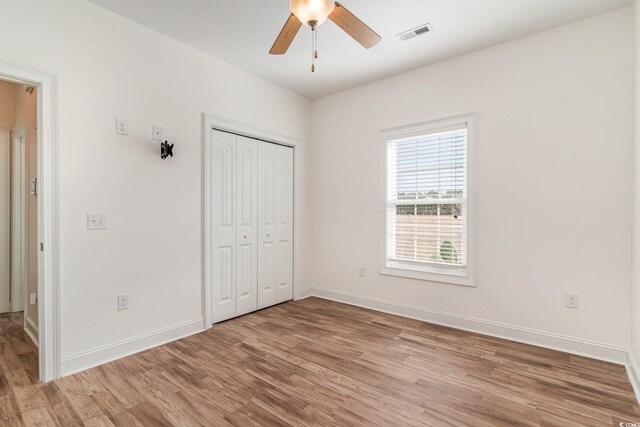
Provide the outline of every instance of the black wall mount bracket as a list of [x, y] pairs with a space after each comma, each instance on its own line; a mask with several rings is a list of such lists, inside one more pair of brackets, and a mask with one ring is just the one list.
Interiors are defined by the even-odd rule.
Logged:
[[165, 141], [160, 144], [161, 146], [161, 159], [165, 159], [170, 156], [173, 157], [173, 150], [174, 144], [169, 144], [168, 141]]

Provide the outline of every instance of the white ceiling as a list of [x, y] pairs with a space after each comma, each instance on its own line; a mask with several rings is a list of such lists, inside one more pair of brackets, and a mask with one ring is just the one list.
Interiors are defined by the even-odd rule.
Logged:
[[[271, 56], [268, 52], [289, 14], [289, 0], [88, 0], [94, 3], [220, 59], [312, 99], [472, 51], [614, 10], [631, 4], [633, 0], [341, 0], [342, 4], [382, 36], [382, 42], [367, 51], [329, 20], [319, 28], [319, 57], [316, 74], [310, 72], [311, 48], [310, 29], [303, 27], [285, 56]], [[428, 22], [435, 28], [432, 33], [401, 43], [394, 35]]]

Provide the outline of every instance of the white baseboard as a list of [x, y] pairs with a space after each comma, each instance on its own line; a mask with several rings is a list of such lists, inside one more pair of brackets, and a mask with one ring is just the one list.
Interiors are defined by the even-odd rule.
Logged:
[[36, 346], [37, 347], [39, 347], [39, 331], [38, 327], [32, 319], [28, 316], [26, 316], [25, 319], [25, 324], [24, 328], [26, 333]]
[[304, 288], [300, 290], [299, 297], [295, 300], [297, 301], [305, 299], [311, 296], [312, 296], [311, 288]]
[[628, 361], [626, 365], [628, 376], [638, 401], [640, 404], [640, 369], [630, 349], [628, 355]]
[[302, 289], [301, 294], [306, 297], [312, 296], [392, 314], [440, 325], [482, 334], [569, 353], [623, 365], [627, 365], [628, 357], [628, 349], [611, 345], [527, 328], [490, 321], [415, 306], [318, 287]]
[[173, 341], [204, 331], [204, 319], [200, 318], [141, 335], [62, 358], [61, 369], [61, 376], [66, 376], [106, 363]]

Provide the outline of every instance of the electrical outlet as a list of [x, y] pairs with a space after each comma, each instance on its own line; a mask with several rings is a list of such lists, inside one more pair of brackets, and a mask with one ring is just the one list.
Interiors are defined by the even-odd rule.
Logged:
[[360, 267], [359, 268], [359, 276], [361, 277], [365, 277], [366, 275], [366, 267], [362, 266]]
[[118, 311], [127, 310], [129, 309], [129, 295], [127, 294], [122, 294], [117, 296], [117, 305]]
[[120, 135], [128, 135], [128, 124], [126, 120], [122, 119], [116, 119], [116, 133]]
[[106, 214], [87, 214], [87, 230], [100, 230], [107, 229]]
[[568, 308], [573, 308], [577, 309], [579, 306], [579, 294], [577, 293], [566, 293], [565, 296], [565, 306]]
[[156, 126], [152, 126], [152, 140], [156, 141], [163, 142], [163, 134], [162, 127]]

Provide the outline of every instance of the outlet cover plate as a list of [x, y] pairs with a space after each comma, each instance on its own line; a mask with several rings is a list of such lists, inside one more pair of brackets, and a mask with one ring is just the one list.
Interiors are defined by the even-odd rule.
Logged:
[[577, 309], [579, 306], [579, 294], [577, 293], [566, 293], [565, 296], [565, 307]]
[[116, 133], [120, 135], [128, 135], [128, 123], [126, 120], [122, 119], [116, 119]]
[[129, 309], [129, 294], [121, 294], [117, 296], [117, 305], [118, 311], [127, 310]]

